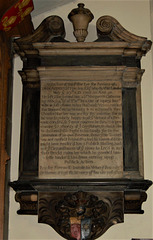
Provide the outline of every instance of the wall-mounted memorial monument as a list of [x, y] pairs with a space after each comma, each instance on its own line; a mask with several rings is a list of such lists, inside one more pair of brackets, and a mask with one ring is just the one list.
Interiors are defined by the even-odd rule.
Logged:
[[84, 8], [84, 4], [78, 4], [78, 8], [72, 10], [68, 17], [73, 24], [75, 36], [78, 42], [69, 42], [65, 40], [65, 32], [63, 20], [57, 16], [51, 16], [45, 19], [32, 35], [14, 41], [14, 48], [23, 61], [23, 69], [19, 72], [22, 78], [23, 86], [22, 123], [21, 134], [19, 178], [17, 181], [10, 183], [16, 192], [16, 199], [20, 204], [19, 214], [38, 214], [38, 222], [51, 225], [61, 236], [67, 239], [95, 239], [102, 235], [112, 224], [124, 222], [124, 213], [143, 213], [141, 206], [147, 197], [146, 191], [152, 183], [144, 179], [143, 168], [141, 109], [141, 79], [144, 71], [140, 66], [141, 57], [147, 53], [151, 46], [151, 42], [145, 38], [134, 35], [123, 28], [117, 20], [109, 16], [100, 17], [96, 24], [98, 39], [93, 42], [83, 42], [88, 34], [87, 29], [89, 22], [93, 20], [93, 15], [88, 9]]

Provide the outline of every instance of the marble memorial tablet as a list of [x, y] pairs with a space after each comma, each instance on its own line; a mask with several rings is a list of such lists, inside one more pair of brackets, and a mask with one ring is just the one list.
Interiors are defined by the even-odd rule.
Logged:
[[40, 119], [39, 159], [39, 178], [49, 179], [65, 179], [70, 178], [74, 179], [81, 178], [119, 178], [123, 176], [123, 150], [122, 127], [122, 95], [121, 80], [113, 80], [109, 79], [105, 80], [70, 80], [41, 80], [41, 96]]

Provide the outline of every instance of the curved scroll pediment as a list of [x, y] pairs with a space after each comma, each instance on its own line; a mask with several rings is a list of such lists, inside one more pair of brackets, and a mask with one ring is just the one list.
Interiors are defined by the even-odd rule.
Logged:
[[25, 44], [37, 42], [47, 42], [51, 40], [53, 38], [59, 36], [63, 38], [65, 37], [65, 30], [64, 23], [61, 17], [54, 15], [52, 15], [43, 20], [42, 22], [33, 33], [33, 34], [27, 36], [16, 40], [16, 43], [20, 45], [21, 43]]
[[147, 53], [151, 46], [151, 42], [147, 38], [134, 35], [125, 29], [117, 20], [110, 16], [103, 16], [98, 19], [96, 27], [99, 38], [93, 42], [84, 42], [88, 33], [88, 25], [94, 17], [89, 9], [84, 8], [84, 4], [80, 3], [77, 8], [73, 9], [68, 16], [73, 25], [74, 33], [77, 42], [69, 42], [64, 39], [65, 35], [64, 21], [59, 16], [51, 16], [45, 19], [35, 31], [30, 35], [20, 39], [16, 39], [14, 43], [14, 49], [20, 56], [23, 62], [23, 68], [19, 73], [22, 79], [23, 89], [19, 170], [19, 179], [9, 184], [16, 192], [15, 200], [21, 204], [17, 214], [38, 214], [38, 222], [50, 225], [59, 235], [68, 240], [93, 240], [98, 238], [102, 235], [112, 226], [124, 222], [124, 213], [133, 214], [143, 214], [142, 204], [147, 198], [146, 190], [151, 186], [152, 182], [144, 179], [143, 158], [143, 151], [141, 101], [141, 80], [144, 71], [141, 67], [141, 57]]
[[131, 33], [124, 28], [116, 19], [110, 16], [106, 15], [107, 16], [103, 16], [98, 19], [96, 24], [98, 36], [102, 37], [107, 36], [109, 37], [111, 41], [118, 41], [133, 42], [137, 42], [137, 41], [141, 42], [145, 42], [147, 39], [147, 38], [139, 36], [136, 35]]
[[[97, 43], [99, 47], [106, 50], [104, 55], [112, 55], [112, 51], [118, 55], [129, 55], [137, 56], [137, 58], [141, 58], [141, 56], [146, 54], [150, 49], [152, 43], [145, 37], [138, 36], [129, 32], [114, 18], [110, 16], [103, 16], [98, 19], [96, 25], [97, 30], [98, 38], [95, 42], [91, 43], [70, 43], [64, 39], [66, 33], [65, 32], [64, 21], [58, 16], [54, 15], [46, 18], [31, 35], [21, 38], [15, 40], [14, 47], [15, 51], [23, 58], [27, 52], [31, 54], [37, 54], [39, 49], [33, 44], [38, 43], [45, 44], [51, 42], [54, 44], [56, 42], [62, 42], [62, 48], [66, 45], [68, 47], [74, 45], [79, 48], [81, 46], [81, 48], [89, 48], [92, 43], [92, 48], [97, 48]], [[104, 45], [109, 43], [109, 48]], [[63, 42], [67, 42], [67, 45]], [[53, 47], [51, 45], [51, 50]], [[87, 52], [90, 53], [90, 51]], [[31, 52], [28, 51], [33, 51]]]

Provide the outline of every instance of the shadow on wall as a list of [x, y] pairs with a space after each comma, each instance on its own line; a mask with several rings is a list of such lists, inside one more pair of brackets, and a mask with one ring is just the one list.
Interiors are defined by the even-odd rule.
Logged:
[[31, 17], [34, 17], [38, 15], [47, 11], [50, 11], [58, 7], [62, 6], [71, 2], [74, 2], [74, 0], [51, 0], [53, 1], [47, 0], [33, 0], [34, 6], [34, 10], [31, 15], [33, 16]]

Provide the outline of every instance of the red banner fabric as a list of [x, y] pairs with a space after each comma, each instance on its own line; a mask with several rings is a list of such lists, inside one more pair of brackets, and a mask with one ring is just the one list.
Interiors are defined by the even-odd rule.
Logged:
[[14, 27], [22, 21], [25, 17], [26, 16], [32, 12], [34, 8], [33, 1], [31, 0], [19, 0], [16, 4], [11, 7], [3, 16], [1, 19], [0, 24], [0, 30], [7, 31], [11, 30]]

